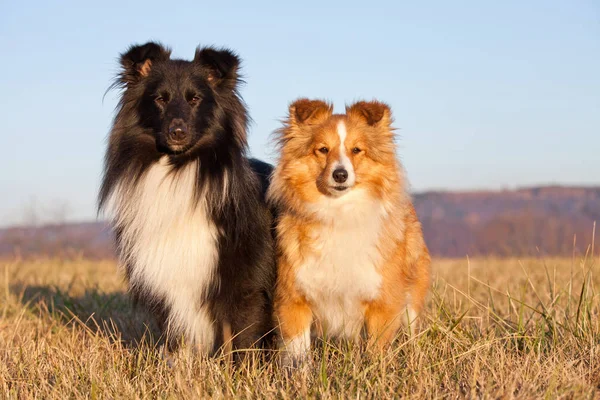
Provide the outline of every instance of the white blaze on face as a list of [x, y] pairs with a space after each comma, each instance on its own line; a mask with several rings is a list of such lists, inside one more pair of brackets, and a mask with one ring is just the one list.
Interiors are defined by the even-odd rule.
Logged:
[[[329, 180], [331, 186], [343, 186], [352, 187], [355, 183], [355, 174], [352, 162], [348, 156], [345, 144], [347, 133], [345, 124], [343, 120], [340, 120], [337, 126], [337, 131], [339, 138], [340, 142], [339, 153], [339, 157], [331, 170], [332, 174], [330, 175]], [[345, 169], [348, 175], [346, 182], [342, 184], [337, 183], [333, 178], [333, 171], [340, 168]]]

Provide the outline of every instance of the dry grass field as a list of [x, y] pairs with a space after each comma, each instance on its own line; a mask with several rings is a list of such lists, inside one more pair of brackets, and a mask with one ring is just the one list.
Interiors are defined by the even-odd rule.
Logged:
[[591, 255], [570, 259], [486, 259], [434, 260], [434, 282], [420, 332], [412, 336], [402, 332], [391, 349], [383, 354], [366, 352], [345, 343], [323, 342], [316, 346], [312, 363], [306, 368], [291, 372], [279, 369], [274, 362], [257, 362], [265, 354], [257, 354], [238, 368], [232, 368], [224, 358], [208, 360], [182, 353], [169, 365], [153, 343], [147, 317], [132, 309], [124, 290], [124, 284], [113, 262], [46, 260], [0, 262], [0, 397], [24, 399], [35, 398], [228, 398], [499, 398], [600, 398], [600, 261]]

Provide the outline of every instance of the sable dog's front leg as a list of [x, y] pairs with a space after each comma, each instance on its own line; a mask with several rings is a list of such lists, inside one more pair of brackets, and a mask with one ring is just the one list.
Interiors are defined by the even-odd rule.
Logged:
[[394, 307], [384, 303], [378, 302], [368, 304], [365, 315], [365, 321], [370, 345], [376, 345], [378, 348], [383, 349], [391, 343], [399, 329], [401, 325], [401, 318], [397, 311], [398, 307]]
[[[286, 276], [285, 272], [289, 273], [290, 269], [280, 268], [280, 274], [276, 290], [275, 307], [275, 313], [281, 336], [281, 342], [280, 346], [283, 352], [282, 363], [287, 366], [296, 366], [306, 358], [310, 349], [310, 331], [313, 317], [311, 308], [306, 299], [295, 290], [291, 276]], [[280, 267], [285, 267], [285, 265], [280, 264]]]
[[312, 322], [312, 313], [310, 308], [307, 303], [297, 298], [295, 301], [288, 301], [278, 307], [278, 312], [283, 350], [283, 364], [287, 366], [298, 366], [308, 355], [310, 348], [310, 330]]

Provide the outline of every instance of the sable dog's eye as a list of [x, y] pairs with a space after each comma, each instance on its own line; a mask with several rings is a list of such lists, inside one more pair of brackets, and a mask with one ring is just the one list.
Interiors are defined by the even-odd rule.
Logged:
[[352, 154], [357, 154], [361, 152], [362, 150], [360, 148], [356, 147], [354, 148], [353, 148], [352, 152], [354, 153]]
[[198, 96], [192, 96], [189, 101], [189, 104], [194, 105], [198, 104], [200, 101], [200, 97]]
[[166, 99], [162, 96], [156, 96], [155, 98], [155, 102], [160, 105], [162, 105], [166, 103]]
[[319, 152], [323, 154], [327, 154], [329, 150], [327, 147], [322, 147], [318, 149]]

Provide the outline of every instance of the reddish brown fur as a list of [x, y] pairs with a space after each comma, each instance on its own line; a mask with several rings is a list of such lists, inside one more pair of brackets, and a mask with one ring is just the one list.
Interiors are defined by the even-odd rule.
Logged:
[[[388, 106], [379, 102], [359, 102], [346, 108], [346, 115], [333, 115], [331, 104], [318, 100], [301, 99], [291, 104], [285, 126], [277, 132], [281, 151], [281, 155], [269, 193], [270, 200], [279, 206], [281, 213], [277, 228], [278, 242], [278, 277], [274, 312], [280, 323], [282, 338], [286, 341], [299, 335], [312, 323], [314, 306], [297, 285], [296, 273], [304, 261], [315, 254], [312, 232], [327, 223], [314, 211], [314, 205], [329, 194], [323, 186], [324, 178], [331, 173], [333, 162], [339, 155], [339, 137], [336, 130], [339, 121], [344, 121], [347, 133], [345, 144], [346, 152], [352, 163], [356, 176], [355, 188], [362, 187], [386, 209], [385, 218], [377, 247], [382, 260], [376, 268], [383, 279], [377, 298], [363, 302], [364, 321], [369, 336], [381, 346], [390, 343], [398, 330], [408, 294], [417, 313], [422, 310], [430, 279], [430, 258], [414, 208], [406, 192], [403, 170], [396, 158], [391, 112]], [[330, 149], [326, 155], [318, 150], [323, 147]], [[355, 147], [363, 151], [355, 155], [351, 150]]]

